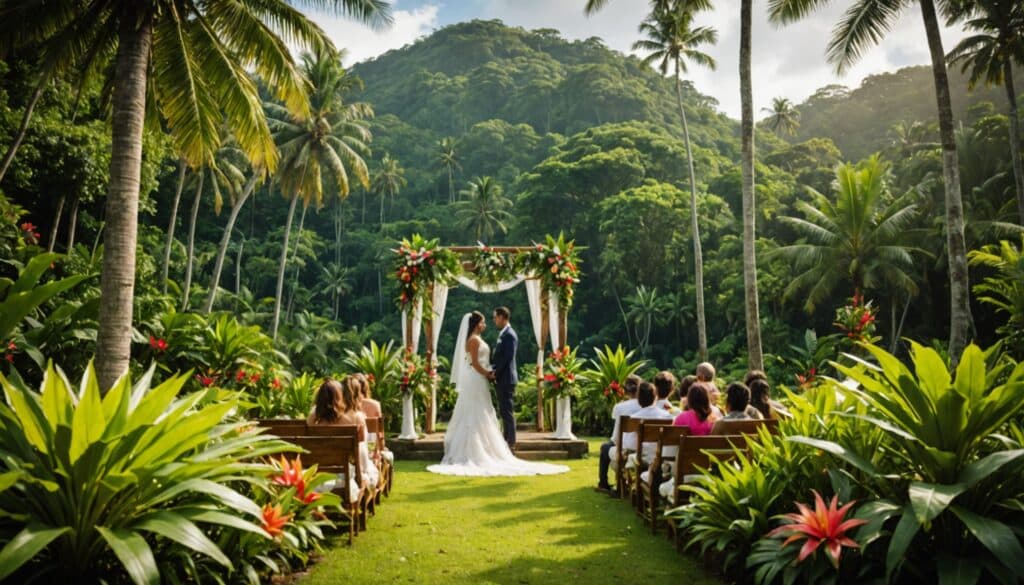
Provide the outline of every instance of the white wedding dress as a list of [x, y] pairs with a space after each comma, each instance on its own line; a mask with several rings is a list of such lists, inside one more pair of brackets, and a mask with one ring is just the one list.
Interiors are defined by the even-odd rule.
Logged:
[[[568, 472], [569, 468], [565, 466], [525, 461], [515, 457], [503, 438], [491, 397], [488, 380], [473, 368], [468, 353], [463, 351], [461, 367], [453, 368], [458, 396], [451, 420], [444, 438], [444, 456], [441, 464], [429, 466], [428, 471], [439, 474], [463, 476], [503, 476], [548, 475]], [[481, 338], [478, 350], [478, 361], [485, 368], [489, 368], [490, 348]]]

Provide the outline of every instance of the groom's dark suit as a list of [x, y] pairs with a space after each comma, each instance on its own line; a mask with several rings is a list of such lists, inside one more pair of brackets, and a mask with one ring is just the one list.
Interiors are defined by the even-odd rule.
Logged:
[[501, 333], [494, 351], [494, 357], [492, 361], [495, 377], [499, 414], [502, 422], [504, 438], [511, 448], [516, 442], [516, 422], [514, 416], [514, 398], [515, 388], [518, 382], [518, 376], [516, 360], [516, 354], [518, 346], [518, 338], [511, 326], [507, 326]]

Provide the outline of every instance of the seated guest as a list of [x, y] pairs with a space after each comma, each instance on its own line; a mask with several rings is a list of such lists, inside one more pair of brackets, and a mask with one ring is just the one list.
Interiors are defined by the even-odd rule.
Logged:
[[695, 370], [697, 381], [708, 384], [706, 388], [709, 394], [709, 399], [712, 412], [717, 417], [721, 417], [720, 402], [721, 394], [719, 388], [715, 383], [716, 371], [713, 365], [708, 362], [703, 362], [698, 364]]
[[729, 434], [728, 427], [730, 421], [747, 420], [752, 420], [746, 411], [749, 405], [750, 395], [749, 389], [743, 384], [739, 382], [733, 382], [727, 388], [726, 397], [728, 412], [725, 416], [715, 422], [710, 433], [715, 435], [724, 434]]
[[[788, 411], [783, 404], [770, 398], [770, 387], [767, 376], [762, 370], [750, 370], [745, 377], [744, 382], [751, 391], [751, 406], [756, 407], [765, 419], [771, 419], [778, 418], [777, 415], [789, 416]], [[760, 384], [755, 382], [760, 380]]]
[[[599, 460], [599, 481], [596, 490], [606, 492], [613, 489], [608, 482], [608, 472], [612, 462], [617, 460], [617, 447], [615, 443], [618, 437], [621, 416], [630, 416], [641, 408], [636, 398], [637, 391], [641, 378], [635, 375], [629, 375], [626, 380], [623, 388], [625, 399], [614, 406], [612, 411], [613, 425], [613, 431], [610, 440], [601, 446]], [[633, 447], [635, 450], [635, 433], [627, 433], [633, 436]], [[623, 442], [626, 438], [624, 435]]]
[[769, 419], [774, 418], [770, 398], [770, 388], [766, 380], [758, 378], [754, 378], [748, 385], [750, 392], [750, 407], [754, 408], [760, 415], [760, 418]]
[[702, 362], [697, 365], [695, 372], [697, 381], [704, 382], [713, 382], [716, 376], [716, 371], [713, 365], [708, 362]]
[[656, 391], [656, 399], [655, 406], [664, 409], [674, 415], [678, 414], [682, 411], [671, 403], [671, 399], [675, 391], [676, 379], [674, 375], [668, 371], [662, 371], [657, 374], [654, 380], [654, 384]]
[[[379, 470], [370, 458], [366, 441], [367, 432], [364, 414], [359, 409], [359, 386], [355, 378], [350, 376], [342, 383], [332, 379], [325, 380], [317, 392], [314, 410], [306, 422], [311, 425], [355, 425], [357, 429], [358, 448], [364, 483], [372, 487], [376, 486], [379, 479]], [[358, 490], [358, 484], [354, 478], [349, 477], [350, 494]], [[339, 480], [344, 481], [349, 474], [339, 474]], [[332, 482], [327, 482], [325, 490], [333, 489]]]
[[[631, 417], [633, 419], [641, 419], [648, 420], [653, 419], [660, 420], [673, 419], [672, 414], [663, 408], [655, 404], [656, 391], [654, 385], [645, 381], [640, 384], [637, 395], [637, 400], [642, 408], [635, 412]], [[640, 448], [642, 452], [643, 461], [648, 462], [652, 460], [658, 445], [653, 442], [645, 442]], [[635, 458], [631, 455], [629, 462], [635, 465]], [[634, 436], [634, 444], [636, 439]]]
[[[356, 379], [360, 387], [360, 409], [366, 418], [371, 418], [382, 419], [382, 409], [379, 401], [372, 399], [369, 380], [363, 373], [358, 373], [351, 376]], [[388, 461], [393, 463], [393, 453], [385, 447], [381, 452], [382, 457]], [[377, 442], [376, 433], [368, 433], [367, 438], [367, 442]], [[376, 450], [373, 455], [376, 459]]]
[[696, 382], [690, 388], [687, 395], [687, 409], [674, 418], [673, 424], [677, 426], [686, 426], [690, 429], [689, 434], [696, 436], [709, 434], [716, 419], [710, 406], [709, 390], [710, 382]]
[[680, 401], [680, 410], [686, 410], [686, 402], [689, 389], [693, 384], [697, 382], [697, 377], [691, 374], [684, 377], [680, 382], [678, 390]]

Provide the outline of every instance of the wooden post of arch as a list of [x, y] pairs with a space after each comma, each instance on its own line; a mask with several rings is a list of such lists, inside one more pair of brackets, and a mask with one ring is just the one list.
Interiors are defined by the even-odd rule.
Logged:
[[[549, 312], [548, 307], [549, 299], [549, 295], [548, 291], [542, 288], [540, 300], [541, 324], [541, 343], [539, 349], [542, 355], [546, 356], [546, 351], [549, 335]], [[545, 361], [542, 357], [541, 364], [537, 366], [537, 389], [538, 393], [537, 412], [537, 428], [538, 432], [545, 432], [544, 418], [543, 367]]]
[[[426, 342], [425, 353], [425, 363], [427, 368], [433, 370], [434, 366], [433, 361], [434, 357], [433, 352], [433, 311], [432, 304], [434, 292], [434, 285], [432, 282], [427, 289], [426, 296], [431, 302], [430, 307], [424, 306], [424, 312], [422, 320], [424, 337]], [[435, 380], [431, 377], [427, 395], [426, 418], [424, 427], [426, 434], [434, 433], [434, 413], [435, 405], [434, 401], [436, 384]]]

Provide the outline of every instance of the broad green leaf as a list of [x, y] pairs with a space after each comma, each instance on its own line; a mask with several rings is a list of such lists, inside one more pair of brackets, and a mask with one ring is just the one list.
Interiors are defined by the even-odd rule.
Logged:
[[895, 570], [904, 559], [906, 553], [920, 529], [920, 526], [909, 503], [907, 503], [896, 527], [893, 532], [886, 558], [886, 575], [891, 578]]
[[870, 461], [834, 442], [800, 436], [787, 437], [788, 441], [804, 444], [827, 452], [837, 456], [866, 473], [873, 476], [878, 474], [877, 470]]
[[947, 508], [955, 498], [966, 490], [967, 486], [960, 484], [931, 484], [919, 482], [912, 482], [909, 487], [909, 500], [919, 523], [927, 528], [933, 520]]
[[978, 460], [973, 462], [964, 468], [960, 475], [959, 482], [965, 485], [969, 488], [984, 480], [1007, 464], [1016, 461], [1022, 456], [1024, 456], [1024, 449], [1017, 449], [1009, 451], [998, 451]]
[[105, 540], [121, 562], [129, 576], [136, 585], [160, 585], [160, 575], [151, 549], [143, 537], [136, 532], [122, 529], [111, 529], [97, 525], [97, 530]]
[[147, 503], [152, 506], [171, 499], [180, 494], [191, 491], [205, 494], [213, 497], [232, 509], [245, 513], [257, 518], [261, 516], [261, 509], [253, 501], [227, 486], [205, 479], [190, 479], [176, 484], [165, 490]]
[[984, 354], [977, 345], [971, 344], [964, 350], [957, 368], [954, 384], [955, 390], [972, 404], [982, 399], [984, 392], [987, 387], [986, 380], [986, 366]]
[[975, 585], [980, 577], [981, 571], [981, 567], [975, 559], [971, 559], [944, 554], [940, 554], [936, 560], [936, 564], [938, 575], [938, 585]]
[[56, 253], [47, 253], [39, 254], [31, 258], [20, 273], [18, 278], [11, 287], [9, 293], [11, 294], [25, 292], [29, 291], [34, 288], [42, 276], [61, 255]]
[[995, 519], [979, 515], [961, 506], [953, 505], [950, 509], [964, 524], [975, 538], [983, 544], [993, 555], [1014, 572], [1018, 579], [1024, 579], [1024, 548], [1015, 534], [1007, 525]]
[[0, 493], [5, 491], [17, 483], [25, 474], [25, 472], [20, 470], [15, 470], [13, 471], [8, 471], [0, 474]]
[[49, 454], [48, 440], [52, 434], [52, 430], [38, 402], [38, 396], [34, 393], [8, 381], [4, 376], [0, 373], [0, 383], [3, 387], [8, 402], [20, 423], [22, 431], [29, 442], [42, 453]]
[[928, 394], [933, 402], [938, 400], [942, 395], [949, 391], [952, 381], [946, 363], [935, 350], [911, 341], [911, 350], [916, 376], [922, 387]]
[[41, 400], [43, 412], [52, 425], [56, 425], [60, 423], [69, 423], [76, 399], [64, 376], [57, 372], [52, 362], [47, 365], [44, 374], [41, 391]]
[[144, 425], [151, 424], [161, 415], [166, 412], [186, 380], [179, 376], [167, 380], [155, 388], [146, 392], [144, 388], [138, 387], [133, 391], [131, 411], [129, 417], [128, 429]]
[[[264, 537], [269, 537], [265, 530], [255, 523], [245, 520], [240, 517], [211, 509], [209, 510], [199, 510], [179, 511], [184, 516], [195, 522], [215, 524], [231, 527], [263, 536]], [[320, 499], [323, 500], [325, 496], [334, 494], [323, 494]], [[327, 505], [318, 500], [317, 505]]]
[[98, 384], [87, 384], [83, 389], [72, 419], [72, 437], [69, 455], [70, 460], [73, 464], [91, 444], [99, 440], [104, 434], [106, 423], [103, 413], [102, 401]]
[[232, 569], [232, 563], [220, 548], [213, 542], [191, 521], [179, 515], [169, 511], [162, 511], [143, 516], [133, 527], [137, 530], [142, 530], [152, 532], [176, 542], [194, 551], [208, 556], [228, 569]]
[[854, 517], [868, 522], [857, 529], [857, 540], [864, 548], [882, 536], [884, 525], [888, 520], [899, 513], [902, 507], [888, 500], [873, 500], [858, 507]]
[[37, 524], [29, 524], [11, 539], [0, 551], [0, 582], [6, 578], [48, 546], [51, 542], [65, 533], [70, 531], [70, 527], [53, 528]]
[[13, 331], [25, 317], [31, 313], [34, 309], [52, 297], [75, 286], [88, 277], [84, 275], [76, 275], [57, 281], [53, 281], [28, 291], [10, 293], [0, 304], [0, 339], [9, 339]]

